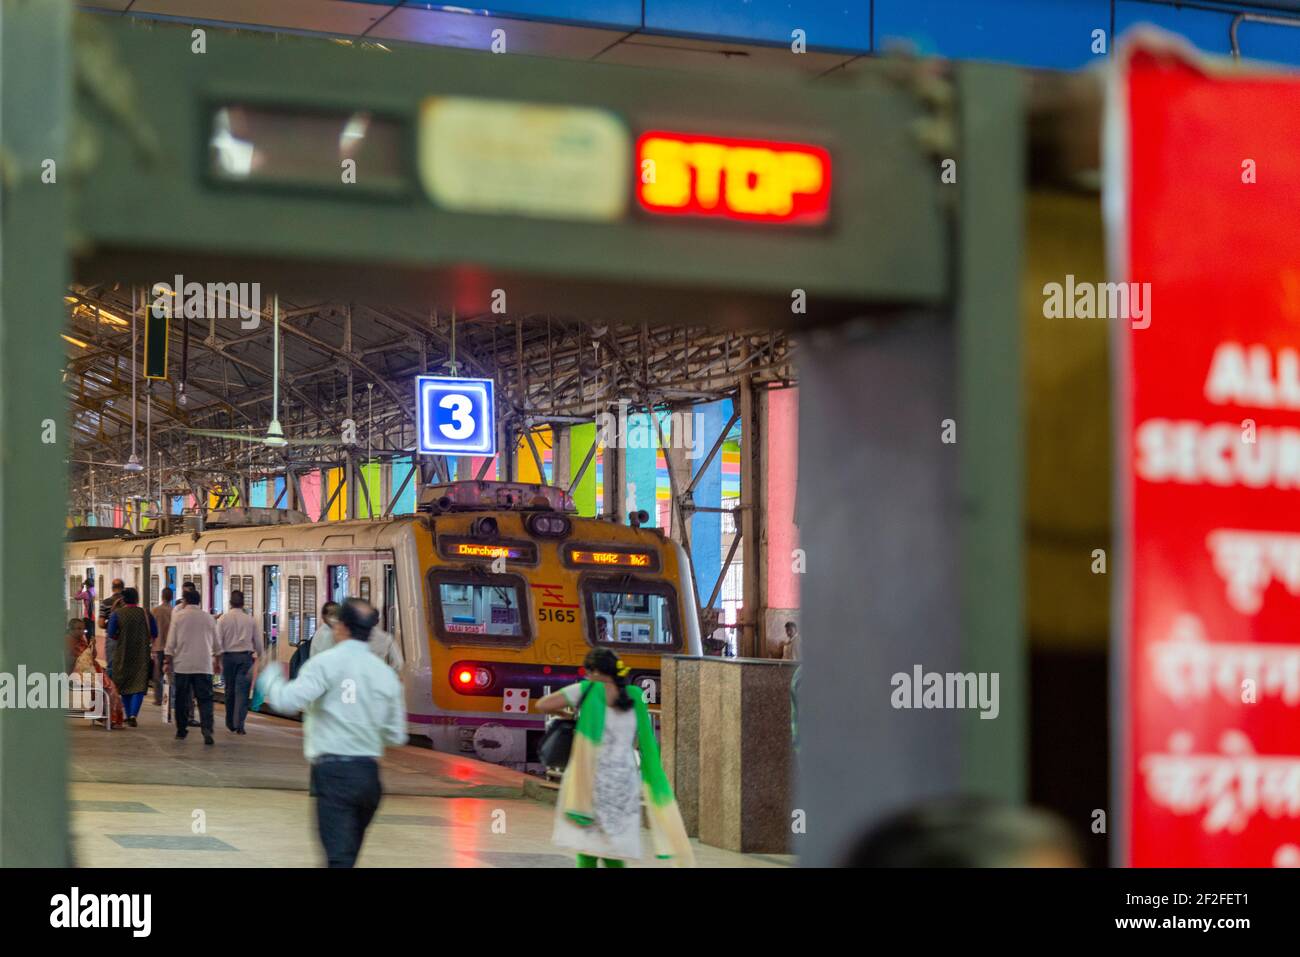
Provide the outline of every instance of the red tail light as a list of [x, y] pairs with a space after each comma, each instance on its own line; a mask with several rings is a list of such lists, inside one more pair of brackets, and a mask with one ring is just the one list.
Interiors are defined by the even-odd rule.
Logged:
[[450, 678], [454, 687], [463, 691], [481, 691], [488, 688], [492, 685], [494, 678], [493, 672], [486, 667], [471, 663], [469, 664], [458, 664], [451, 669]]

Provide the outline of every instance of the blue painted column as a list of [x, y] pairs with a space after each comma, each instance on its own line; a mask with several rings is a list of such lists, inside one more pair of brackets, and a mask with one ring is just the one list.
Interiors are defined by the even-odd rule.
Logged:
[[[416, 493], [419, 483], [419, 477], [417, 473], [406, 485], [401, 494], [397, 496], [391, 511], [392, 515], [410, 514], [414, 513], [416, 504]], [[390, 497], [406, 478], [410, 470], [412, 461], [410, 457], [400, 457], [393, 459], [390, 471], [391, 480]]]
[[628, 415], [628, 428], [625, 463], [627, 491], [626, 507], [629, 514], [634, 510], [643, 509], [651, 516], [647, 527], [658, 525], [656, 502], [657, 455], [658, 439], [653, 421], [648, 413], [637, 413]]
[[[692, 555], [701, 604], [707, 600], [720, 573], [722, 561], [721, 538], [721, 515], [716, 512], [696, 512], [691, 523], [690, 538]], [[702, 448], [701, 457], [691, 462], [693, 476], [698, 473], [706, 454], [732, 415], [732, 402], [728, 399], [692, 407], [689, 411], [696, 413], [695, 427], [699, 432], [699, 444]], [[695, 506], [703, 508], [721, 508], [722, 472], [721, 451], [703, 473], [695, 487], [694, 496]], [[713, 606], [720, 607], [720, 597]]]

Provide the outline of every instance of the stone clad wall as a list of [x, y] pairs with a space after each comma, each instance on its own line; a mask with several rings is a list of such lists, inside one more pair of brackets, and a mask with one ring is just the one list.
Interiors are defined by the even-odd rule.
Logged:
[[790, 851], [793, 753], [791, 748], [789, 687], [796, 663], [771, 660], [669, 657], [662, 660], [663, 706], [661, 717], [662, 754], [688, 833], [706, 844], [740, 852], [783, 853]]

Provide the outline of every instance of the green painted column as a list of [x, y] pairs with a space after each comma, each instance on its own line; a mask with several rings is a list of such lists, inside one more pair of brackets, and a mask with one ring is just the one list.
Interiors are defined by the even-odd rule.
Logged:
[[981, 718], [979, 710], [965, 711], [961, 778], [965, 791], [1023, 802], [1028, 792], [1028, 647], [1024, 605], [1024, 440], [1021, 414], [1023, 386], [1019, 300], [1022, 239], [1025, 138], [1023, 76], [1003, 68], [964, 63], [957, 71], [958, 129], [958, 205], [956, 258], [957, 392], [957, 445], [961, 504], [961, 563], [962, 654], [964, 671], [999, 675], [999, 710], [996, 719]]
[[[573, 426], [570, 430], [570, 450], [571, 476], [580, 467], [592, 445], [597, 440], [595, 424]], [[595, 460], [593, 459], [573, 493], [578, 513], [583, 516], [592, 517], [596, 515], [595, 474]]]
[[[16, 683], [19, 671], [55, 675], [65, 670], [63, 636], [66, 626], [62, 564], [66, 486], [67, 407], [60, 379], [66, 345], [59, 335], [66, 321], [62, 297], [68, 279], [65, 247], [67, 196], [73, 178], [64, 144], [69, 133], [71, 4], [36, 0], [0, 0], [0, 189], [0, 471], [0, 607], [5, 611], [0, 633], [0, 675]], [[0, 866], [49, 866], [70, 864], [67, 813], [66, 722], [59, 708], [0, 707], [0, 709]]]

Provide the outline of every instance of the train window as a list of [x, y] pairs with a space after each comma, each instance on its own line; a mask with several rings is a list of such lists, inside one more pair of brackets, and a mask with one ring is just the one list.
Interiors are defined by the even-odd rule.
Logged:
[[526, 586], [522, 579], [514, 575], [475, 574], [469, 572], [432, 570], [429, 575], [435, 632], [442, 641], [451, 644], [484, 644], [523, 647], [531, 641], [531, 630], [526, 611]]
[[242, 577], [241, 591], [243, 591], [245, 602], [245, 608], [250, 614], [254, 614], [254, 580], [252, 575], [246, 575]]
[[302, 601], [305, 625], [304, 632], [308, 638], [314, 637], [317, 627], [317, 581], [315, 576], [304, 576], [302, 580]]
[[224, 566], [212, 566], [209, 571], [211, 583], [210, 611], [214, 614], [221, 614], [224, 610]]
[[327, 567], [327, 578], [329, 589], [329, 600], [342, 604], [350, 595], [349, 570], [347, 565], [332, 565]]
[[150, 600], [156, 602], [161, 600], [160, 595], [160, 579], [158, 575], [151, 575], [150, 580]]
[[274, 658], [272, 647], [278, 643], [279, 627], [280, 577], [280, 565], [262, 565], [264, 598], [263, 623], [263, 632], [268, 648], [268, 656]]
[[302, 579], [298, 576], [289, 576], [288, 581], [288, 621], [289, 627], [288, 640], [290, 646], [297, 646], [302, 639], [301, 633], [302, 615]]
[[678, 650], [681, 646], [677, 616], [676, 591], [667, 583], [639, 581], [625, 577], [621, 578], [592, 578], [584, 581], [583, 590], [590, 639], [593, 644], [614, 647], [640, 646], [657, 651]]
[[371, 601], [371, 581], [369, 577], [362, 577], [359, 581], [359, 597], [367, 602]]
[[383, 629], [393, 634], [400, 645], [402, 640], [397, 604], [397, 590], [395, 570], [393, 565], [387, 563], [384, 567], [384, 605], [382, 613]]

